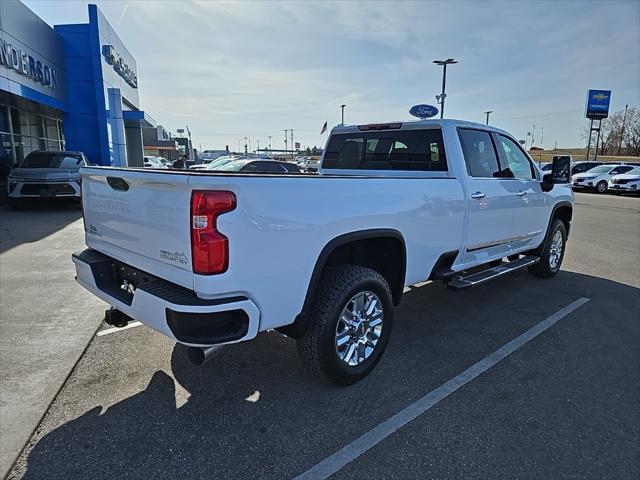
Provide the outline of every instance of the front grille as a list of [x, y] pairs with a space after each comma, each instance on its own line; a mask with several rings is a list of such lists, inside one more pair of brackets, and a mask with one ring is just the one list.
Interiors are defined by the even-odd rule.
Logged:
[[30, 183], [22, 186], [21, 191], [21, 195], [29, 195], [50, 196], [71, 194], [75, 194], [75, 191], [72, 186], [68, 184], [34, 183]]
[[613, 179], [612, 182], [614, 184], [626, 184], [631, 182], [635, 180], [632, 179]]

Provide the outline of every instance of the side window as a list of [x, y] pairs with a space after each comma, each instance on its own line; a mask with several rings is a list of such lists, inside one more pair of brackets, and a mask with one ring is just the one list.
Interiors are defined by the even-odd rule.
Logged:
[[500, 170], [496, 154], [490, 134], [484, 131], [465, 129], [459, 129], [459, 135], [467, 168], [468, 173], [471, 177], [486, 178], [500, 177]]
[[502, 135], [499, 135], [499, 147], [507, 164], [503, 170], [503, 176], [510, 178], [527, 179], [533, 179], [535, 176], [531, 163], [525, 153], [510, 139]]
[[254, 171], [262, 173], [282, 173], [283, 169], [281, 168], [279, 163], [275, 162], [263, 162], [257, 161], [259, 162], [253, 162], [249, 165], [253, 167], [251, 171]]
[[625, 173], [632, 169], [634, 167], [630, 166], [620, 166], [622, 167], [617, 167], [612, 170], [610, 174], [613, 175]]
[[336, 134], [330, 138], [324, 158], [324, 168], [331, 169], [387, 170], [410, 171], [448, 171], [441, 129], [425, 129], [423, 130], [405, 130], [355, 133], [351, 134]]

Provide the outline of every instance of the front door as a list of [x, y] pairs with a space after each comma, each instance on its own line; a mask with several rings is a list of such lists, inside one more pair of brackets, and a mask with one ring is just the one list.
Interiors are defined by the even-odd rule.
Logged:
[[462, 257], [462, 264], [476, 263], [509, 255], [513, 228], [514, 207], [519, 199], [515, 194], [513, 183], [501, 177], [500, 165], [491, 133], [483, 130], [460, 128], [458, 132], [465, 160], [468, 175], [467, 182], [469, 192], [468, 223], [465, 250]]
[[499, 158], [502, 166], [502, 175], [506, 182], [510, 182], [517, 198], [514, 212], [513, 235], [512, 249], [520, 249], [526, 247], [536, 248], [543, 240], [549, 220], [550, 210], [548, 203], [548, 196], [542, 191], [541, 182], [537, 177], [532, 162], [523, 150], [513, 139], [501, 134], [494, 134], [494, 139], [498, 149]]

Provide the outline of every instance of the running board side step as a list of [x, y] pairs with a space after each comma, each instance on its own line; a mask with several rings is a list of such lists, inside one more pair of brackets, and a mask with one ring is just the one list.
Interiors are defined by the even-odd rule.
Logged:
[[459, 290], [472, 287], [494, 279], [522, 268], [535, 264], [541, 260], [539, 256], [528, 255], [512, 261], [474, 273], [465, 275], [457, 275], [450, 281], [446, 284], [446, 288], [453, 290]]

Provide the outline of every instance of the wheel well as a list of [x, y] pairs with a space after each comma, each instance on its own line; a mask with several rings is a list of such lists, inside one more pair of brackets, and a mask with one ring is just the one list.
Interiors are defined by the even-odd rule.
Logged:
[[403, 294], [405, 273], [406, 266], [404, 244], [401, 240], [395, 237], [375, 237], [356, 240], [341, 245], [334, 249], [326, 260], [324, 269], [335, 265], [350, 264], [369, 268], [378, 272], [384, 277], [390, 287], [395, 305], [399, 303]]
[[554, 213], [554, 218], [559, 218], [564, 224], [568, 235], [570, 227], [570, 223], [572, 219], [572, 212], [573, 210], [571, 206], [567, 205], [564, 205], [557, 208]]
[[293, 323], [276, 329], [280, 332], [293, 338], [301, 338], [307, 330], [309, 323], [317, 286], [323, 272], [332, 266], [344, 264], [357, 265], [373, 269], [381, 274], [387, 282], [391, 290], [394, 304], [399, 304], [403, 294], [406, 268], [406, 252], [404, 240], [399, 231], [387, 229], [375, 229], [349, 233], [338, 237], [329, 242], [322, 250], [316, 262], [308, 287], [302, 310]]

